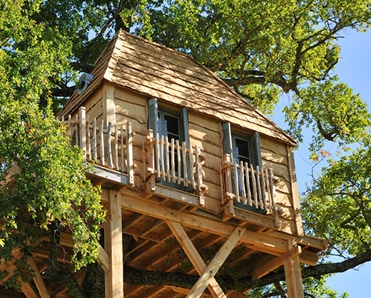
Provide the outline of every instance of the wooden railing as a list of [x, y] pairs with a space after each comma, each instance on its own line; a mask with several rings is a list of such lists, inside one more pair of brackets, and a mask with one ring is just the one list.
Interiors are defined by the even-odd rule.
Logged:
[[132, 130], [132, 124], [128, 121], [125, 127], [117, 127], [109, 122], [106, 129], [104, 126], [104, 120], [98, 122], [96, 118], [91, 120], [86, 115], [85, 107], [80, 107], [78, 115], [76, 115], [73, 120], [70, 114], [67, 118], [63, 117], [60, 120], [67, 125], [67, 129], [72, 145], [79, 145], [83, 152], [83, 159], [86, 161], [95, 162], [95, 164], [110, 168], [128, 175], [130, 185], [134, 184], [133, 144], [133, 138], [134, 134]]
[[270, 214], [274, 214], [275, 227], [279, 225], [279, 220], [275, 198], [275, 182], [279, 180], [274, 175], [272, 169], [259, 168], [259, 166], [253, 167], [253, 165], [243, 162], [237, 163], [235, 158], [232, 162], [229, 154], [225, 154], [224, 157], [221, 170], [224, 193], [223, 204], [225, 207], [225, 211], [227, 214], [234, 215], [234, 202], [242, 203], [245, 205], [253, 206], [257, 209], [263, 210]]
[[207, 186], [203, 184], [202, 170], [202, 166], [204, 159], [204, 155], [201, 151], [199, 146], [194, 146], [190, 145], [187, 147], [185, 141], [180, 144], [179, 140], [172, 139], [169, 141], [167, 137], [162, 136], [160, 137], [158, 133], [154, 137], [153, 132], [150, 128], [147, 134], [147, 139], [143, 147], [143, 158], [145, 173], [145, 179], [147, 183], [147, 189], [150, 191], [155, 191], [156, 181], [160, 181], [170, 183], [174, 186], [178, 185], [183, 187], [184, 191], [190, 189], [198, 194], [199, 198], [199, 204], [204, 207], [204, 195], [207, 190]]

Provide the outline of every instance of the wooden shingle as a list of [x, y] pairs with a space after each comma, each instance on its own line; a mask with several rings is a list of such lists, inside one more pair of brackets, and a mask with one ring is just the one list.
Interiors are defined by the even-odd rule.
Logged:
[[188, 55], [168, 48], [120, 30], [107, 46], [95, 63], [93, 72], [94, 78], [86, 91], [82, 94], [75, 92], [60, 112], [60, 116], [71, 113], [81, 105], [104, 80], [111, 82], [121, 87], [126, 88], [150, 98], [155, 97], [166, 102], [187, 108], [217, 119], [223, 122], [230, 122], [235, 126], [262, 134], [276, 139], [287, 144], [293, 145], [297, 142], [267, 117], [256, 109], [213, 73]]

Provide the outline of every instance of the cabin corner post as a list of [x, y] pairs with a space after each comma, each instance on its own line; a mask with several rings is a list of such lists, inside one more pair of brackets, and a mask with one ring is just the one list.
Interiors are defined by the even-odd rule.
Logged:
[[291, 250], [296, 250], [298, 253], [289, 254], [283, 262], [288, 295], [289, 298], [304, 298], [304, 294], [303, 289], [301, 272], [299, 256], [301, 249], [294, 244], [289, 241], [290, 246]]
[[103, 86], [103, 97], [102, 101], [103, 109], [103, 114], [104, 124], [106, 128], [110, 122], [112, 125], [116, 125], [116, 118], [115, 89], [115, 85], [106, 81]]
[[123, 298], [124, 296], [123, 288], [124, 282], [123, 273], [123, 258], [122, 235], [122, 224], [121, 201], [121, 193], [114, 190], [109, 190], [109, 196], [107, 220], [105, 224], [105, 249], [107, 252], [109, 257], [110, 271], [105, 273], [105, 297]]
[[295, 218], [295, 223], [296, 231], [299, 236], [303, 236], [304, 234], [302, 223], [302, 218], [300, 208], [299, 197], [299, 193], [297, 183], [296, 173], [295, 166], [293, 151], [293, 148], [286, 145], [286, 148], [288, 164], [290, 183], [291, 190], [292, 196], [292, 206]]

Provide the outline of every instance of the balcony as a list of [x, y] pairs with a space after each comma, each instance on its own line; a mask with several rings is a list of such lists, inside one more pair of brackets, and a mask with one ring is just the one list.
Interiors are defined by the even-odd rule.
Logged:
[[144, 165], [144, 169], [146, 169], [145, 178], [148, 190], [155, 191], [156, 181], [172, 183], [175, 187], [176, 185], [183, 186], [183, 189], [188, 189], [197, 194], [199, 199], [199, 205], [204, 207], [205, 203], [204, 195], [207, 191], [207, 186], [203, 184], [202, 166], [204, 159], [204, 155], [201, 151], [199, 146], [195, 146], [191, 145], [187, 146], [185, 141], [180, 144], [179, 140], [172, 139], [169, 141], [167, 137], [161, 136], [157, 133], [155, 137], [153, 135], [153, 131], [149, 128], [146, 142], [143, 146], [143, 153], [144, 157], [143, 161]]
[[[82, 149], [83, 155], [83, 161], [92, 162], [98, 167], [94, 168], [94, 173], [114, 180], [123, 184], [134, 185], [133, 141], [134, 133], [132, 129], [132, 124], [128, 121], [125, 127], [118, 127], [109, 122], [106, 129], [104, 126], [104, 120], [90, 119], [86, 116], [85, 107], [80, 107], [79, 112], [73, 119], [71, 115], [61, 118], [62, 123], [67, 126], [67, 132], [70, 137], [71, 145], [78, 145]], [[104, 171], [105, 169], [114, 170], [114, 172], [110, 171]], [[123, 174], [127, 179], [121, 179]], [[120, 174], [116, 175], [118, 171]]]
[[275, 184], [280, 180], [274, 176], [272, 169], [260, 168], [256, 165], [255, 169], [252, 164], [241, 162], [239, 164], [235, 158], [232, 162], [229, 154], [225, 154], [223, 160], [220, 172], [222, 176], [223, 197], [224, 215], [226, 217], [231, 217], [235, 215], [235, 211], [234, 206], [236, 202], [241, 203], [245, 206], [255, 207], [256, 210], [260, 210], [264, 213], [274, 215], [274, 226], [279, 227], [279, 219], [277, 207], [275, 200]]
[[[90, 119], [86, 115], [85, 108], [81, 107], [76, 115], [60, 119], [66, 126], [72, 145], [79, 145], [82, 149], [84, 161], [94, 163], [94, 175], [126, 185], [135, 186], [138, 190], [144, 186], [146, 192], [157, 194], [156, 188], [165, 187], [172, 189], [172, 193], [182, 191], [190, 194], [191, 204], [204, 208], [208, 190], [208, 186], [204, 182], [203, 166], [207, 161], [199, 146], [190, 144], [158, 135], [154, 135], [152, 130], [148, 129], [145, 141], [142, 146], [143, 167], [144, 171], [141, 180], [134, 180], [135, 174], [142, 176], [135, 172], [133, 145], [135, 135], [131, 122], [126, 122], [125, 126], [119, 127], [109, 122], [106, 128], [102, 119]], [[255, 167], [251, 165], [231, 159], [229, 154], [225, 154], [220, 163], [220, 186], [222, 190], [221, 204], [223, 219], [227, 220], [236, 216], [236, 206], [240, 212], [244, 213], [245, 206], [250, 207], [250, 211], [261, 213], [273, 218], [273, 227], [279, 227], [279, 219], [277, 207], [275, 200], [275, 185], [278, 181], [271, 169]]]

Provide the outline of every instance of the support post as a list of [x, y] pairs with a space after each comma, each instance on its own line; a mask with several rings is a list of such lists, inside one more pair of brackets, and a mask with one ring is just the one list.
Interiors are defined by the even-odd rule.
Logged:
[[124, 298], [123, 287], [123, 258], [122, 235], [121, 194], [119, 191], [109, 190], [109, 199], [108, 218], [105, 225], [105, 250], [107, 251], [109, 258], [110, 271], [105, 273], [105, 281], [106, 297], [120, 298]]
[[288, 297], [291, 298], [304, 298], [304, 294], [302, 285], [302, 281], [299, 256], [296, 252], [292, 255], [287, 257], [284, 261], [284, 266], [285, 278], [287, 286]]

